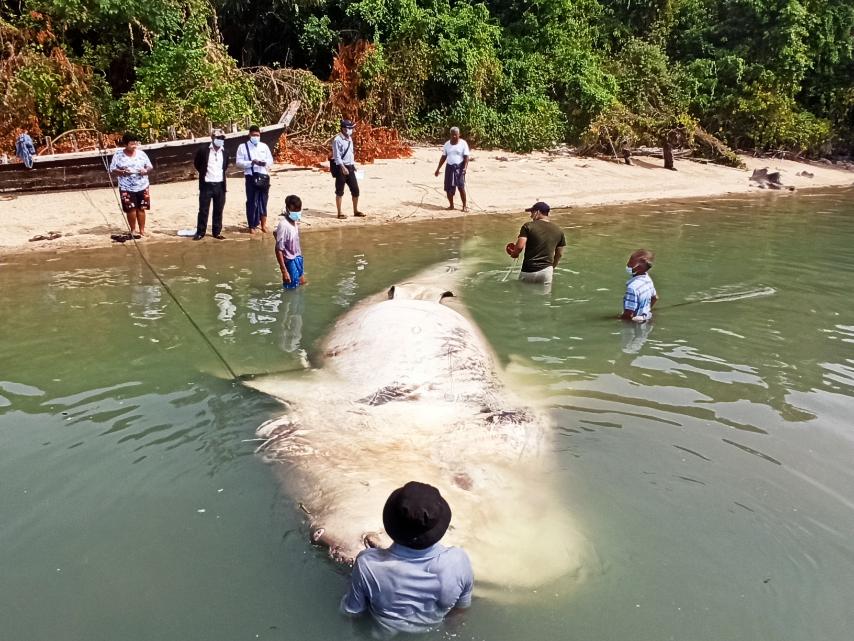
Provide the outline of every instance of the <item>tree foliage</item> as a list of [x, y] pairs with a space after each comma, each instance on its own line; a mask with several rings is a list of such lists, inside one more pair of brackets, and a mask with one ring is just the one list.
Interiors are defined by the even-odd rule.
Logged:
[[[196, 129], [203, 123], [271, 117], [265, 89], [285, 76], [257, 73], [257, 67], [305, 69], [324, 81], [329, 77], [338, 46], [364, 40], [372, 44], [361, 65], [358, 96], [361, 114], [375, 124], [394, 126], [413, 136], [441, 136], [448, 125], [460, 125], [474, 142], [522, 150], [587, 139], [596, 124], [624, 116], [638, 140], [679, 123], [693, 122], [735, 148], [788, 149], [805, 153], [854, 152], [854, 3], [849, 0], [367, 0], [11, 0], [0, 5], [0, 61], [3, 71], [0, 128], [29, 122], [52, 134], [73, 126], [133, 127], [162, 133], [168, 125]], [[318, 100], [318, 86], [298, 74], [287, 76]]]
[[209, 122], [220, 125], [255, 117], [253, 84], [250, 77], [239, 72], [233, 59], [227, 56], [222, 46], [202, 39], [185, 38], [178, 41], [159, 40], [150, 52], [143, 56], [136, 70], [136, 80], [132, 89], [117, 102], [118, 112], [112, 119], [117, 122], [123, 119], [143, 131], [151, 129], [161, 135], [165, 134], [170, 126], [180, 122], [180, 129], [206, 134]]

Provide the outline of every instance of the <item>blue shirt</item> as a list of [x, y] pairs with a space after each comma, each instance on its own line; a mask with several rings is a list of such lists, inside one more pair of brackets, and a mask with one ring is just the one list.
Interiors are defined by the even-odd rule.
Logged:
[[333, 140], [332, 145], [332, 152], [333, 162], [338, 165], [354, 166], [354, 154], [352, 137], [347, 139], [343, 134], [337, 134]]
[[33, 162], [33, 157], [36, 152], [32, 139], [28, 134], [25, 133], [18, 136], [16, 140], [16, 154], [24, 163], [27, 168], [32, 168]]
[[474, 580], [470, 561], [465, 551], [455, 547], [447, 548], [438, 543], [426, 549], [416, 550], [395, 543], [388, 549], [369, 548], [359, 553], [353, 568], [350, 588], [341, 601], [341, 611], [354, 616], [369, 610], [381, 628], [388, 632], [423, 632], [439, 624], [453, 607], [466, 608], [470, 606]]
[[627, 283], [626, 291], [623, 302], [623, 309], [633, 311], [635, 316], [647, 320], [652, 319], [651, 304], [652, 298], [657, 296], [656, 290], [652, 281], [648, 274], [643, 274], [632, 277]]

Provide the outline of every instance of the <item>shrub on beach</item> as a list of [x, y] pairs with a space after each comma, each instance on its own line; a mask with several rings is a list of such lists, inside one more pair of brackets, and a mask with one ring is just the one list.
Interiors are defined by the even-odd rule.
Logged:
[[531, 96], [517, 95], [512, 97], [504, 109], [497, 109], [478, 101], [461, 101], [446, 114], [432, 113], [435, 125], [432, 129], [433, 137], [440, 139], [446, 138], [448, 129], [452, 125], [461, 127], [469, 141], [481, 147], [506, 149], [520, 152], [524, 152], [551, 147], [561, 140], [564, 129], [563, 115], [556, 103], [543, 96]]
[[0, 58], [0, 137], [9, 151], [14, 149], [14, 133], [21, 127], [26, 127], [37, 135], [42, 132], [50, 135], [74, 128], [94, 128], [99, 125], [110, 95], [109, 86], [88, 67], [70, 59], [58, 41], [50, 18], [33, 11], [20, 19], [18, 27], [0, 18], [0, 40], [4, 45]]
[[719, 164], [740, 168], [744, 167], [743, 161], [722, 141], [706, 132], [693, 117], [686, 113], [669, 115], [655, 114], [636, 114], [623, 105], [617, 104], [603, 113], [591, 123], [589, 128], [581, 138], [580, 153], [587, 155], [603, 154], [620, 157], [624, 148], [647, 147], [660, 148], [668, 138], [672, 144], [690, 149], [695, 157], [705, 158]]
[[497, 146], [519, 152], [524, 152], [551, 147], [562, 140], [565, 127], [565, 119], [557, 103], [543, 95], [520, 95], [513, 97], [506, 111], [499, 116], [495, 142]]
[[167, 136], [173, 123], [181, 123], [180, 131], [206, 135], [209, 122], [222, 125], [233, 122], [244, 122], [247, 118], [256, 119], [257, 114], [254, 87], [251, 77], [239, 71], [220, 45], [194, 34], [189, 37], [176, 41], [166, 40], [156, 43], [151, 52], [145, 56], [136, 70], [137, 79], [132, 89], [122, 97], [113, 113], [113, 119], [119, 129], [132, 125], [142, 131], [151, 130], [156, 137]]
[[794, 99], [769, 91], [758, 88], [751, 88], [745, 95], [733, 100], [732, 110], [721, 124], [720, 131], [723, 138], [736, 148], [753, 148], [765, 150], [785, 149], [801, 153], [817, 153], [830, 137], [831, 131], [830, 122], [798, 108]]

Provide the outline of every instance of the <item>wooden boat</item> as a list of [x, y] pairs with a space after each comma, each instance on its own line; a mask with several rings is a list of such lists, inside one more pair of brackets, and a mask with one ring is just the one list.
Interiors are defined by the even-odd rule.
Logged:
[[[0, 192], [36, 192], [111, 187], [108, 168], [117, 148], [40, 155], [34, 156], [33, 169], [27, 169], [23, 163], [0, 164]], [[154, 168], [151, 174], [152, 183], [173, 182], [197, 177], [193, 164], [194, 155], [198, 149], [210, 143], [210, 136], [139, 145], [149, 157]], [[288, 128], [300, 105], [300, 101], [293, 101], [276, 124], [261, 127], [261, 140], [273, 149], [281, 136]], [[248, 140], [248, 130], [226, 133], [225, 148], [233, 160], [239, 146]], [[243, 172], [233, 166], [230, 171]]]

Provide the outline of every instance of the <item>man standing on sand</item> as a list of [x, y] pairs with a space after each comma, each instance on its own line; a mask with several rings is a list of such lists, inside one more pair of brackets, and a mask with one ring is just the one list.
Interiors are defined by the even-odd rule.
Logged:
[[543, 202], [538, 202], [524, 211], [531, 213], [531, 221], [524, 224], [515, 243], [509, 243], [506, 247], [507, 252], [514, 260], [524, 251], [523, 263], [519, 276], [519, 280], [526, 282], [551, 285], [554, 271], [562, 257], [566, 243], [564, 232], [555, 224], [548, 220], [550, 206]]
[[457, 189], [459, 189], [463, 212], [468, 212], [465, 185], [465, 178], [469, 161], [470, 151], [467, 142], [460, 138], [460, 131], [458, 127], [451, 127], [450, 132], [450, 139], [443, 145], [443, 152], [434, 175], [438, 177], [443, 164], [447, 162], [445, 170], [444, 187], [449, 203], [448, 210], [454, 210], [454, 196]]
[[246, 195], [246, 214], [249, 231], [252, 235], [258, 230], [259, 226], [262, 233], [266, 233], [267, 208], [270, 184], [269, 179], [269, 171], [274, 163], [273, 156], [268, 146], [260, 140], [260, 128], [256, 125], [252, 125], [249, 129], [249, 139], [239, 146], [236, 155], [236, 165], [244, 170]]
[[346, 217], [342, 213], [342, 202], [345, 183], [348, 187], [352, 198], [353, 217], [362, 217], [366, 215], [357, 209], [360, 192], [354, 161], [353, 139], [354, 123], [347, 119], [341, 119], [340, 124], [340, 133], [335, 136], [332, 142], [332, 156], [330, 162], [330, 171], [335, 180], [335, 189], [337, 216], [340, 220]]
[[211, 203], [213, 201], [213, 210], [212, 233], [213, 237], [220, 240], [225, 239], [221, 233], [223, 212], [226, 198], [226, 172], [229, 162], [228, 155], [224, 148], [225, 134], [221, 129], [213, 129], [211, 137], [211, 144], [198, 150], [194, 158], [194, 166], [199, 174], [199, 208], [196, 233], [193, 239], [200, 240], [205, 236]]

